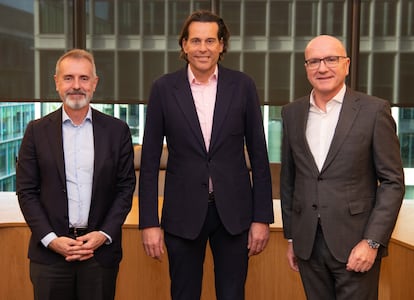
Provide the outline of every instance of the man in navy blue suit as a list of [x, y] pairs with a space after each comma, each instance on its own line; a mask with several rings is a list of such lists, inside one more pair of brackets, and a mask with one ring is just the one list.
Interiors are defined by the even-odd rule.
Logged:
[[[273, 213], [270, 171], [260, 105], [254, 81], [245, 74], [223, 67], [218, 63], [228, 48], [229, 32], [222, 19], [209, 11], [196, 11], [187, 18], [180, 37], [181, 55], [188, 63], [183, 69], [163, 76], [154, 82], [149, 99], [142, 151], [139, 191], [140, 228], [146, 254], [159, 260], [164, 252], [164, 240], [168, 251], [172, 299], [199, 299], [201, 294], [203, 266], [207, 241], [210, 245], [214, 259], [215, 283], [217, 299], [244, 299], [244, 289], [248, 266], [248, 258], [263, 251], [269, 239], [269, 223], [273, 222]], [[165, 137], [168, 148], [168, 157], [161, 225], [158, 214], [158, 175], [160, 158]], [[245, 160], [245, 148], [249, 155], [251, 166], [251, 177]]]
[[135, 183], [132, 142], [129, 127], [125, 122], [102, 113], [90, 107], [90, 102], [98, 82], [93, 56], [85, 50], [74, 49], [63, 54], [56, 64], [55, 85], [63, 103], [61, 108], [42, 118], [29, 123], [20, 148], [16, 173], [16, 188], [21, 210], [32, 233], [29, 246], [30, 276], [34, 289], [34, 300], [110, 300], [114, 299], [118, 267], [122, 257], [121, 240], [121, 227], [131, 207]]

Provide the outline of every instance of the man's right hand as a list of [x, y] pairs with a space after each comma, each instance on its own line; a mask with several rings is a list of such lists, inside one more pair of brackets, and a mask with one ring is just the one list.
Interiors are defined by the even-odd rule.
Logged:
[[145, 251], [147, 255], [151, 257], [160, 261], [161, 261], [161, 255], [164, 254], [164, 247], [163, 236], [161, 228], [157, 227], [152, 227], [148, 228], [142, 229], [142, 233], [141, 233], [143, 245]]
[[298, 272], [299, 270], [299, 269], [296, 256], [295, 256], [293, 248], [293, 242], [288, 242], [287, 256], [288, 262], [290, 266], [293, 270]]

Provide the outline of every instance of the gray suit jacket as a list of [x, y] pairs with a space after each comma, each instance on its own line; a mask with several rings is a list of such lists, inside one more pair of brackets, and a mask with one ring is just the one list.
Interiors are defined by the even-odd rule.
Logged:
[[404, 179], [398, 138], [395, 133], [396, 129], [395, 123], [390, 113], [389, 102], [354, 91], [347, 88], [335, 133], [325, 162], [320, 172], [316, 165], [307, 142], [305, 133], [310, 103], [309, 95], [285, 106], [282, 111], [283, 125], [282, 165], [281, 170], [281, 203], [285, 238], [293, 238], [294, 254], [303, 259], [308, 259], [312, 251], [319, 215], [325, 239], [330, 250], [338, 261], [346, 262], [351, 250], [361, 239], [368, 238], [377, 241], [383, 245], [380, 255], [386, 255], [386, 249], [395, 224], [404, 194]]

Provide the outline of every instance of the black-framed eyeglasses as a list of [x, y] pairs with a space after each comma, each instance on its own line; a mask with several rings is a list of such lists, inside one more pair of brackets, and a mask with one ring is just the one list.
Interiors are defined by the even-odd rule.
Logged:
[[315, 69], [319, 68], [322, 61], [324, 62], [327, 67], [336, 67], [338, 64], [340, 59], [345, 58], [349, 58], [345, 56], [326, 56], [328, 57], [320, 58], [313, 58], [306, 60], [305, 61], [305, 65], [310, 69]]

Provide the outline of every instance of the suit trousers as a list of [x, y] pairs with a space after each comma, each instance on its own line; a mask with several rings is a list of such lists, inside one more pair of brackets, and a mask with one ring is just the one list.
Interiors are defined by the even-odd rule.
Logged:
[[324, 238], [322, 230], [320, 225], [318, 225], [313, 251], [309, 260], [298, 259], [299, 270], [306, 294], [308, 300], [374, 300], [378, 299], [378, 288], [381, 259], [377, 259], [370, 270], [365, 273], [349, 271], [346, 270], [346, 263], [339, 262], [334, 258], [329, 249]]
[[165, 238], [169, 261], [169, 269], [171, 281], [171, 295], [173, 300], [193, 300], [200, 299], [201, 295], [203, 270], [207, 241], [209, 241], [214, 263], [215, 281], [216, 296], [218, 300], [243, 300], [245, 284], [248, 266], [248, 251], [247, 246], [248, 234], [248, 230], [238, 235], [231, 235], [225, 229], [220, 219], [214, 201], [209, 204], [207, 216], [200, 235], [194, 240], [185, 239], [165, 232]]
[[62, 262], [49, 265], [37, 263], [32, 261], [30, 263], [30, 276], [34, 290], [34, 300], [113, 300], [115, 296], [115, 292], [116, 280], [119, 267], [107, 268], [103, 267], [93, 258], [84, 261]]

